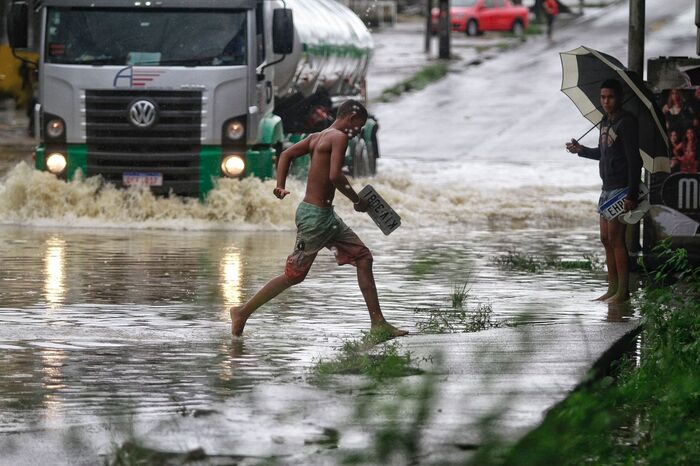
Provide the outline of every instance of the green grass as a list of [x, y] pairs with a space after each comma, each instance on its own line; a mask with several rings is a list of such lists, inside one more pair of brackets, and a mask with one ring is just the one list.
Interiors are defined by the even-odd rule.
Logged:
[[502, 321], [497, 321], [492, 318], [493, 310], [490, 303], [477, 303], [472, 309], [461, 307], [441, 307], [437, 306], [426, 308], [417, 308], [413, 311], [423, 318], [415, 323], [421, 333], [437, 334], [452, 333], [465, 333], [476, 332], [494, 328], [499, 328], [508, 325], [508, 322]]
[[[683, 465], [696, 464], [700, 455], [700, 329], [700, 269], [688, 266], [686, 251], [681, 250], [660, 252], [666, 259], [665, 265], [649, 275], [649, 281], [639, 299], [644, 326], [641, 341], [640, 359], [623, 358], [617, 365], [614, 377], [608, 376], [574, 393], [547, 415], [542, 425], [513, 446], [493, 445], [479, 450], [472, 463], [482, 465], [584, 465]], [[671, 273], [676, 281], [673, 285], [668, 285]]]
[[175, 464], [189, 464], [206, 459], [207, 456], [203, 449], [197, 449], [184, 453], [173, 453], [163, 452], [151, 449], [132, 441], [127, 441], [120, 445], [114, 447], [112, 454], [105, 462], [105, 466], [169, 466]]
[[500, 267], [507, 270], [512, 270], [533, 273], [540, 273], [546, 270], [579, 270], [598, 271], [603, 270], [604, 261], [594, 254], [584, 254], [582, 260], [565, 260], [552, 256], [544, 256], [540, 257], [519, 252], [514, 249], [509, 249], [507, 253], [496, 258], [495, 263]]
[[414, 261], [409, 265], [409, 271], [414, 275], [419, 276], [423, 276], [432, 272], [435, 268], [435, 267], [443, 262], [443, 260], [437, 258], [428, 257], [424, 258], [421, 258]]
[[452, 308], [462, 308], [466, 303], [470, 291], [469, 284], [468, 280], [461, 285], [453, 284], [453, 290], [450, 296], [452, 304]]
[[441, 61], [436, 63], [430, 64], [425, 66], [412, 76], [391, 87], [384, 89], [378, 99], [381, 102], [388, 102], [395, 99], [404, 93], [425, 88], [428, 85], [441, 79], [447, 74], [449, 66], [447, 62]]
[[[474, 44], [462, 45], [462, 47], [469, 48], [473, 48], [477, 52], [481, 54], [490, 50], [495, 49], [501, 50], [505, 50], [511, 47], [513, 45], [508, 41], [504, 42], [493, 43], [481, 44]], [[516, 37], [511, 33], [501, 33], [507, 36]]]
[[546, 32], [546, 28], [541, 24], [539, 24], [533, 21], [531, 21], [528, 25], [528, 27], [524, 30], [524, 34], [527, 35], [540, 35], [545, 33]]
[[[599, 2], [584, 2], [583, 6], [585, 7], [583, 8], [601, 8], [609, 6], [615, 3], [618, 3], [615, 1], [603, 1]], [[576, 6], [578, 5], [573, 5]]]
[[478, 302], [469, 302], [470, 295], [469, 278], [461, 284], [455, 284], [450, 295], [446, 300], [446, 305], [436, 305], [425, 308], [415, 308], [414, 313], [421, 319], [416, 322], [416, 326], [421, 333], [437, 334], [450, 333], [465, 333], [474, 332], [506, 326], [509, 322], [493, 320], [493, 310], [490, 303]]
[[[357, 398], [355, 420], [358, 424], [376, 426], [372, 435], [370, 447], [346, 454], [339, 464], [352, 465], [382, 464], [391, 465], [405, 465], [422, 464], [421, 459], [424, 455], [423, 429], [427, 426], [435, 406], [436, 374], [427, 373], [412, 383], [402, 382], [392, 387], [393, 396], [387, 397], [361, 396]], [[365, 392], [375, 392], [377, 388], [376, 384], [365, 387]]]
[[375, 380], [399, 377], [421, 373], [422, 372], [412, 366], [413, 362], [410, 352], [401, 352], [398, 342], [387, 342], [392, 336], [378, 332], [369, 332], [359, 339], [345, 341], [337, 354], [331, 358], [317, 360], [311, 369], [312, 381], [322, 384], [328, 380], [329, 376], [336, 375], [363, 375]]

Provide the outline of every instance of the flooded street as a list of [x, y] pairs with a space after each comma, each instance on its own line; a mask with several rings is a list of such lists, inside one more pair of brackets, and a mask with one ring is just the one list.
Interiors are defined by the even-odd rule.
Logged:
[[[31, 154], [20, 148], [0, 150], [0, 453], [0, 465], [51, 464], [58, 445], [67, 445], [56, 464], [95, 464], [111, 451], [116, 438], [104, 428], [105, 419], [119, 418], [122, 424], [135, 424], [140, 435], [159, 437], [163, 446], [176, 450], [204, 445], [208, 452], [264, 458], [294, 439], [305, 448], [307, 435], [323, 428], [323, 418], [306, 419], [294, 429], [275, 428], [280, 412], [267, 408], [304, 398], [310, 370], [319, 358], [333, 354], [345, 340], [359, 337], [370, 327], [367, 312], [352, 266], [338, 267], [329, 251], [320, 253], [307, 279], [263, 307], [249, 319], [243, 339], [231, 340], [228, 307], [242, 303], [281, 270], [294, 245], [294, 211], [304, 192], [303, 181], [289, 180], [290, 195], [281, 202], [272, 196], [275, 181], [222, 179], [205, 200], [153, 197], [147, 188], [116, 189], [93, 179], [65, 182], [31, 169]], [[465, 49], [447, 77], [419, 92], [371, 108], [381, 123], [378, 176], [352, 182], [356, 189], [371, 183], [402, 217], [402, 227], [385, 237], [366, 215], [355, 213], [346, 198], [336, 195], [336, 210], [372, 250], [380, 301], [387, 321], [416, 335], [429, 307], [444, 305], [455, 289], [467, 284], [469, 305], [490, 304], [495, 321], [545, 324], [623, 321], [630, 318], [592, 300], [603, 292], [607, 279], [602, 267], [525, 271], [505, 268], [497, 262], [511, 253], [568, 261], [603, 262], [595, 206], [600, 190], [596, 164], [564, 153], [563, 142], [588, 130], [588, 125], [561, 92], [558, 51], [571, 49], [586, 41], [605, 50], [600, 38], [615, 40], [612, 50], [624, 62], [626, 5], [612, 8], [614, 14], [574, 24], [559, 33], [554, 47], [537, 36], [475, 68], [464, 63], [476, 53]], [[664, 2], [649, 2], [649, 22], [658, 21], [658, 41], [648, 40], [654, 54], [690, 54], [694, 45], [692, 14], [667, 15]], [[158, 424], [176, 416], [192, 421], [181, 436], [172, 436]], [[75, 426], [88, 445], [72, 449], [65, 436]], [[215, 411], [226, 420], [206, 427], [196, 423]], [[248, 401], [257, 388], [270, 396], [261, 406]], [[331, 389], [326, 393], [329, 412], [337, 409]], [[236, 439], [224, 430], [236, 427]], [[52, 448], [36, 448], [43, 441]]]
[[[337, 267], [328, 251], [318, 258], [308, 279], [256, 313], [249, 322], [244, 341], [231, 343], [227, 307], [239, 303], [280, 270], [285, 256], [294, 245], [291, 232], [197, 232], [80, 230], [4, 227], [0, 229], [2, 258], [0, 302], [0, 430], [6, 432], [83, 423], [92, 417], [141, 413], [151, 416], [170, 415], [180, 409], [205, 410], [260, 383], [307, 376], [313, 361], [335, 349], [345, 338], [357, 337], [368, 328], [368, 319], [352, 267]], [[495, 318], [531, 322], [603, 321], [608, 317], [605, 305], [589, 302], [604, 284], [604, 273], [583, 271], [530, 273], [503, 271], [493, 258], [512, 248], [541, 256], [547, 254], [566, 259], [581, 259], [581, 254], [597, 252], [592, 231], [523, 231], [516, 235], [495, 232], [423, 231], [417, 236], [405, 230], [386, 239], [377, 229], [359, 232], [374, 249], [376, 277], [385, 314], [390, 321], [416, 334], [416, 322], [425, 317], [414, 309], [443, 304], [455, 285], [470, 281], [470, 300], [492, 304]]]

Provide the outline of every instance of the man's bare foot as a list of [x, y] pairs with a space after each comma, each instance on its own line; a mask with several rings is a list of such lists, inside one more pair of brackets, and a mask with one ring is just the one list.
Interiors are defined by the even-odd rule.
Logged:
[[594, 301], [606, 301], [611, 298], [616, 294], [616, 289], [612, 288], [606, 292], [606, 293], [599, 297], [593, 300]]
[[627, 293], [617, 293], [611, 297], [606, 300], [606, 302], [614, 304], [623, 304], [629, 301], [630, 300], [630, 296], [629, 292], [625, 292]]
[[370, 333], [375, 334], [385, 335], [390, 338], [398, 337], [407, 335], [409, 333], [408, 331], [399, 329], [385, 321], [378, 323], [372, 323]]
[[230, 308], [230, 312], [232, 331], [233, 336], [241, 336], [243, 332], [244, 327], [247, 320], [247, 316], [243, 315], [242, 310], [243, 306], [234, 306]]

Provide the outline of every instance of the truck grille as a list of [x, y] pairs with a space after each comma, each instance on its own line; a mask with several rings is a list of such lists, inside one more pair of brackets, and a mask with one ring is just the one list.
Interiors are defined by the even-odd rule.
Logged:
[[[122, 186], [123, 172], [157, 172], [163, 175], [163, 186], [151, 187], [155, 194], [167, 194], [171, 192], [182, 195], [199, 195], [199, 159], [201, 140], [202, 96], [200, 91], [141, 90], [87, 90], [85, 96], [86, 126], [86, 139], [88, 151], [87, 176], [99, 175], [117, 186]], [[156, 105], [157, 121], [148, 128], [139, 128], [130, 121], [129, 108], [132, 103], [145, 98]]]

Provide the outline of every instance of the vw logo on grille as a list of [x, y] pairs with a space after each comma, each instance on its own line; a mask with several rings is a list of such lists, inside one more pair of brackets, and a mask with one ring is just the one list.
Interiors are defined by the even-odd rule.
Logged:
[[141, 128], [147, 128], [151, 126], [155, 123], [157, 115], [156, 107], [154, 103], [148, 100], [137, 100], [130, 105], [128, 111], [129, 119], [134, 126]]

